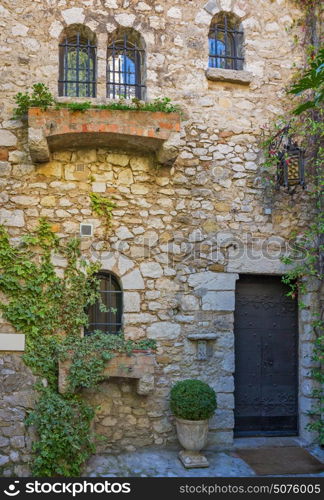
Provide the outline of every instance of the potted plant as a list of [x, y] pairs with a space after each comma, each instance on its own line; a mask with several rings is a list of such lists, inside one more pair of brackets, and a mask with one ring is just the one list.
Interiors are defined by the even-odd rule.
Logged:
[[209, 467], [208, 459], [199, 452], [207, 444], [208, 426], [209, 420], [214, 413], [217, 406], [215, 391], [206, 383], [196, 379], [188, 379], [178, 382], [172, 387], [170, 395], [170, 406], [176, 421], [177, 435], [180, 443], [184, 449], [178, 455], [185, 468], [204, 467]]

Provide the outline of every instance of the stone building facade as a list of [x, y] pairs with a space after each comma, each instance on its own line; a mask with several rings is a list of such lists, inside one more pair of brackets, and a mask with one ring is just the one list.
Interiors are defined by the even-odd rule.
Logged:
[[[209, 445], [212, 449], [231, 447], [233, 443], [235, 367], [234, 332], [235, 296], [240, 275], [281, 276], [286, 269], [279, 258], [286, 251], [291, 230], [303, 231], [311, 217], [306, 190], [298, 188], [292, 196], [282, 189], [270, 195], [262, 183], [260, 141], [263, 127], [277, 119], [285, 108], [285, 87], [302, 57], [293, 40], [292, 23], [302, 15], [290, 0], [145, 0], [89, 0], [82, 2], [71, 0], [3, 0], [0, 7], [2, 71], [0, 84], [2, 93], [0, 133], [0, 221], [15, 239], [34, 228], [39, 218], [45, 216], [55, 227], [58, 235], [64, 238], [79, 234], [81, 223], [94, 225], [94, 236], [82, 238], [82, 253], [90, 259], [101, 261], [103, 270], [111, 272], [119, 279], [124, 296], [123, 329], [128, 338], [155, 338], [158, 345], [154, 378], [154, 391], [146, 396], [137, 393], [134, 381], [126, 378], [113, 378], [103, 383], [99, 393], [84, 392], [85, 397], [101, 406], [96, 418], [96, 430], [108, 438], [100, 445], [104, 451], [130, 450], [144, 446], [176, 446], [174, 423], [168, 407], [169, 388], [175, 381], [186, 378], [199, 378], [208, 382], [217, 392], [218, 408], [212, 421]], [[106, 60], [109, 41], [117, 29], [140, 34], [145, 52], [146, 99], [168, 96], [183, 109], [180, 131], [175, 128], [164, 142], [165, 147], [160, 157], [148, 141], [134, 140], [130, 148], [125, 141], [113, 142], [113, 133], [99, 142], [99, 127], [83, 142], [81, 132], [77, 142], [73, 143], [73, 128], [69, 123], [54, 148], [44, 135], [35, 139], [25, 123], [11, 118], [15, 94], [43, 81], [59, 101], [77, 99], [58, 96], [59, 45], [65, 30], [80, 25], [88, 27], [96, 41], [97, 87], [96, 97], [85, 99], [97, 104], [106, 102]], [[26, 411], [34, 405], [33, 377], [22, 363], [20, 341], [12, 327], [3, 321], [0, 325], [0, 373], [1, 377], [0, 422], [0, 469], [5, 474], [26, 475], [32, 437], [27, 434], [23, 422]], [[208, 35], [212, 21], [221, 12], [236, 19], [244, 33], [243, 49], [244, 61], [242, 70], [208, 68]], [[311, 404], [311, 308], [316, 307], [317, 291], [315, 283], [312, 292], [302, 299], [309, 307], [299, 312], [298, 379], [299, 435], [309, 444], [315, 437], [305, 429]], [[103, 221], [90, 210], [89, 192], [114, 197], [118, 207], [114, 210], [112, 230], [107, 238]], [[34, 161], [43, 141], [50, 146], [42, 161]], [[109, 250], [101, 246], [108, 238]], [[87, 111], [79, 119], [87, 121]], [[65, 263], [57, 261], [58, 270]]]

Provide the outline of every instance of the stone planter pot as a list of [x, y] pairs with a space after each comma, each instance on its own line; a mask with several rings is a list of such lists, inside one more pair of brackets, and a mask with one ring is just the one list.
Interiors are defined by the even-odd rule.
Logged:
[[180, 450], [179, 457], [184, 467], [191, 468], [208, 467], [209, 464], [205, 456], [199, 453], [201, 449], [203, 449], [207, 443], [208, 431], [208, 420], [203, 420], [195, 421], [176, 418], [177, 435], [180, 443], [186, 451]]

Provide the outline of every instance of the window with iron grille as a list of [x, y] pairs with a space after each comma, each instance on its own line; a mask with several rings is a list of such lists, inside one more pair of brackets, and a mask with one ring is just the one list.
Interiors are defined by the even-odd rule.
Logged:
[[59, 62], [60, 66], [59, 77], [59, 96], [78, 97], [96, 97], [96, 45], [90, 38], [85, 36], [79, 32], [69, 35], [67, 34], [59, 46]]
[[113, 99], [123, 98], [128, 99], [136, 98], [141, 99], [145, 99], [144, 68], [145, 50], [141, 47], [141, 43], [129, 34], [124, 34], [114, 39], [107, 49], [107, 97]]
[[209, 38], [209, 59], [208, 66], [212, 68], [216, 68], [238, 70], [242, 70], [244, 58], [242, 53], [243, 37], [243, 32], [237, 22], [225, 14], [222, 14], [217, 16], [211, 25], [208, 38]]
[[89, 308], [88, 312], [89, 324], [85, 331], [85, 335], [90, 335], [99, 330], [108, 334], [116, 334], [120, 333], [122, 324], [123, 293], [117, 278], [112, 273], [106, 272], [101, 272], [97, 274], [100, 284], [100, 295], [102, 304], [104, 304], [106, 311], [101, 311], [99, 300]]

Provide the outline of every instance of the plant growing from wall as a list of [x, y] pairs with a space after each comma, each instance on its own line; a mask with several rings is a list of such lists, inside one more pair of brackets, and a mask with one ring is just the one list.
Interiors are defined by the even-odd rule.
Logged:
[[123, 98], [103, 105], [95, 105], [89, 101], [73, 102], [57, 102], [47, 86], [43, 83], [37, 83], [32, 86], [32, 94], [27, 91], [23, 93], [21, 92], [17, 93], [14, 98], [17, 105], [14, 109], [14, 117], [18, 118], [23, 117], [28, 114], [28, 109], [32, 107], [39, 107], [43, 110], [49, 109], [47, 108], [55, 105], [55, 109], [68, 109], [72, 112], [84, 112], [90, 109], [113, 110], [162, 112], [167, 113], [177, 113], [182, 114], [180, 106], [172, 103], [170, 98], [165, 97], [161, 98], [157, 98], [150, 102], [146, 102], [135, 98], [131, 101], [127, 101]]
[[[39, 476], [79, 476], [82, 465], [94, 449], [91, 438], [90, 425], [95, 411], [74, 392], [81, 387], [93, 387], [101, 380], [101, 372], [105, 364], [113, 355], [113, 350], [130, 353], [133, 348], [154, 347], [154, 342], [138, 343], [124, 340], [122, 336], [112, 339], [106, 334], [96, 333], [93, 343], [91, 337], [80, 338], [82, 327], [88, 324], [86, 308], [99, 299], [99, 283], [95, 275], [99, 269], [98, 265], [86, 262], [81, 258], [79, 240], [71, 240], [63, 244], [53, 232], [49, 223], [42, 219], [34, 233], [24, 236], [18, 244], [11, 243], [9, 236], [4, 227], [0, 225], [0, 290], [6, 297], [6, 301], [0, 304], [0, 308], [5, 319], [13, 324], [16, 330], [26, 335], [26, 350], [23, 357], [24, 361], [34, 374], [42, 378], [44, 383], [38, 383], [39, 399], [35, 408], [27, 418], [27, 423], [36, 427], [39, 438], [33, 445], [34, 457], [32, 466], [33, 474]], [[68, 394], [62, 395], [58, 393], [58, 360], [72, 349], [73, 353], [72, 371], [69, 378], [70, 390]], [[61, 258], [65, 265], [63, 276], [57, 274], [52, 259], [53, 254]]]

